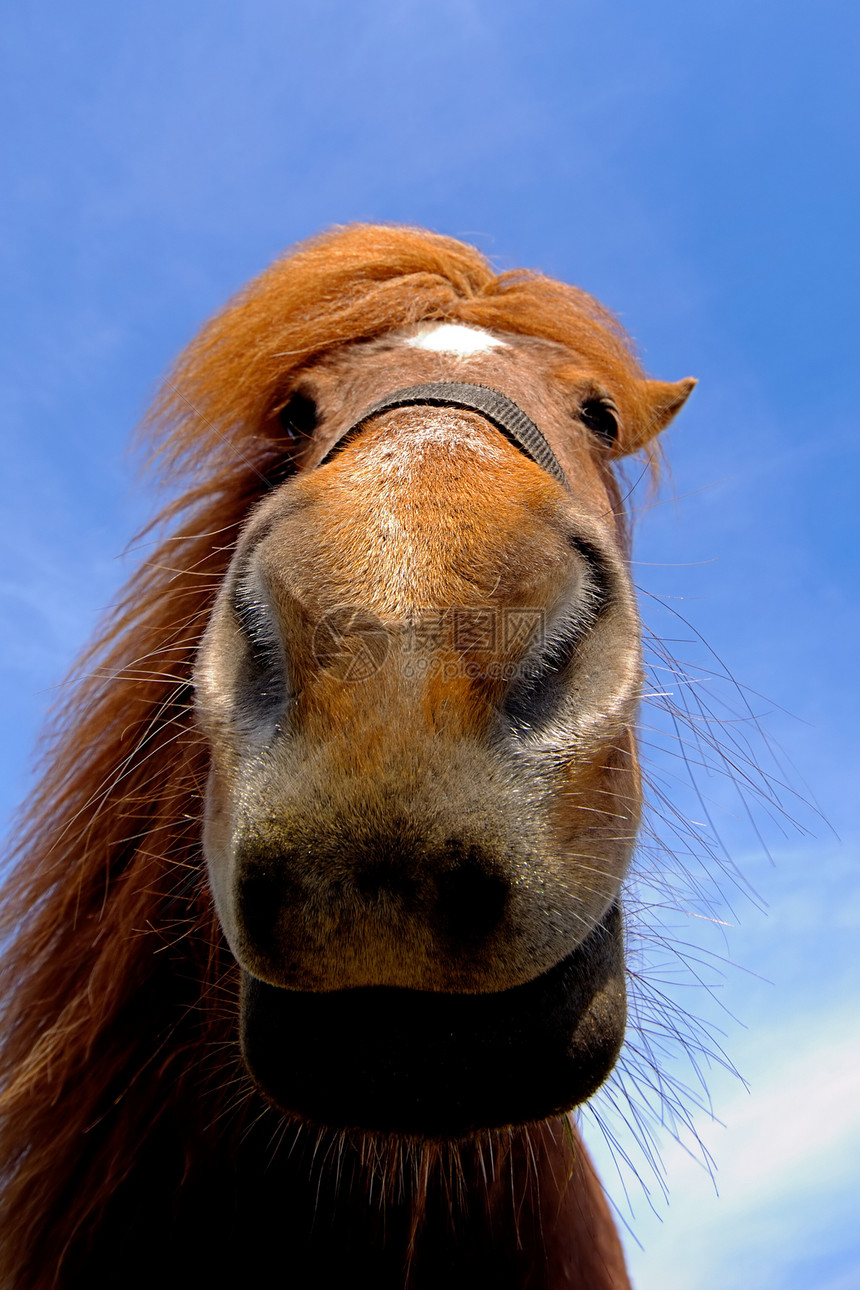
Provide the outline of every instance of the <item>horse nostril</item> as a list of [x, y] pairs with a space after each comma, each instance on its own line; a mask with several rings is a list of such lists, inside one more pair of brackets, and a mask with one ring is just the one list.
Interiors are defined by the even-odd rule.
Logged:
[[510, 894], [509, 883], [504, 877], [488, 868], [474, 851], [470, 851], [464, 860], [456, 867], [443, 872], [437, 879], [437, 908], [443, 930], [450, 936], [461, 941], [483, 938], [495, 929], [504, 916]]
[[275, 934], [286, 903], [296, 894], [287, 876], [283, 862], [280, 858], [258, 858], [245, 856], [238, 867], [235, 891], [236, 907], [246, 936], [253, 945], [269, 947]]

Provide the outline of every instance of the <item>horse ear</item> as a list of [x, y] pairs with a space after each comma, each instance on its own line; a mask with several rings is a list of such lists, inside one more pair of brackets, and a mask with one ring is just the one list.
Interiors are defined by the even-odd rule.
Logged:
[[697, 383], [696, 378], [686, 378], [673, 383], [649, 379], [642, 381], [640, 387], [643, 397], [645, 413], [643, 420], [627, 450], [634, 451], [645, 446], [665, 428], [682, 408]]

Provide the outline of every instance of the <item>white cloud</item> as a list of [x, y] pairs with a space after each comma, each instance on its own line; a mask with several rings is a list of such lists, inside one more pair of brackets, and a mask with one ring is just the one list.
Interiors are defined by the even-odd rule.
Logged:
[[[823, 1014], [806, 1015], [767, 1030], [759, 1026], [736, 1057], [750, 1084], [749, 1094], [736, 1084], [732, 1093], [724, 1077], [715, 1081], [715, 1108], [725, 1127], [715, 1123], [697, 1124], [703, 1143], [716, 1162], [715, 1180], [677, 1144], [671, 1141], [662, 1151], [670, 1191], [669, 1208], [658, 1216], [630, 1189], [635, 1215], [630, 1224], [644, 1250], [626, 1242], [636, 1290], [715, 1290], [736, 1285], [751, 1290], [835, 1290], [860, 1283], [860, 1225], [856, 1220], [857, 1197], [860, 1192], [860, 1042], [856, 1003]], [[595, 1142], [600, 1169], [612, 1192], [612, 1165]]]

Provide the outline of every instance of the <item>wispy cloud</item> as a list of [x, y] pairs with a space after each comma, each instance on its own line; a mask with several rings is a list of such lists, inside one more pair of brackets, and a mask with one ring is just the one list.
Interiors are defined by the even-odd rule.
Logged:
[[[821, 1013], [806, 1014], [768, 1028], [758, 1023], [736, 1056], [750, 1087], [748, 1092], [723, 1074], [714, 1077], [715, 1110], [721, 1121], [697, 1125], [703, 1145], [717, 1165], [713, 1178], [685, 1149], [669, 1139], [662, 1152], [670, 1193], [668, 1208], [655, 1214], [633, 1186], [629, 1194], [635, 1212], [630, 1224], [643, 1249], [628, 1240], [628, 1253], [637, 1290], [714, 1290], [735, 1284], [762, 1290], [820, 1290], [860, 1284], [860, 1251], [856, 1237], [856, 1203], [860, 1188], [860, 1040], [856, 999]], [[593, 1143], [603, 1176], [612, 1189], [612, 1166], [602, 1145]]]

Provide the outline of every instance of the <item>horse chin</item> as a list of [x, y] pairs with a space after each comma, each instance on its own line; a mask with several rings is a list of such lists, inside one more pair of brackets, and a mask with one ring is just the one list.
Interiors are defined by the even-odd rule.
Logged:
[[553, 968], [525, 984], [496, 993], [455, 994], [379, 986], [327, 992], [302, 992], [271, 986], [242, 971], [241, 1040], [244, 1062], [267, 1101], [300, 1120], [336, 1128], [388, 1133], [421, 1139], [456, 1139], [484, 1130], [519, 1125], [560, 1114], [587, 1100], [612, 1070], [623, 1039], [626, 1015], [622, 917], [616, 903], [580, 946]]

